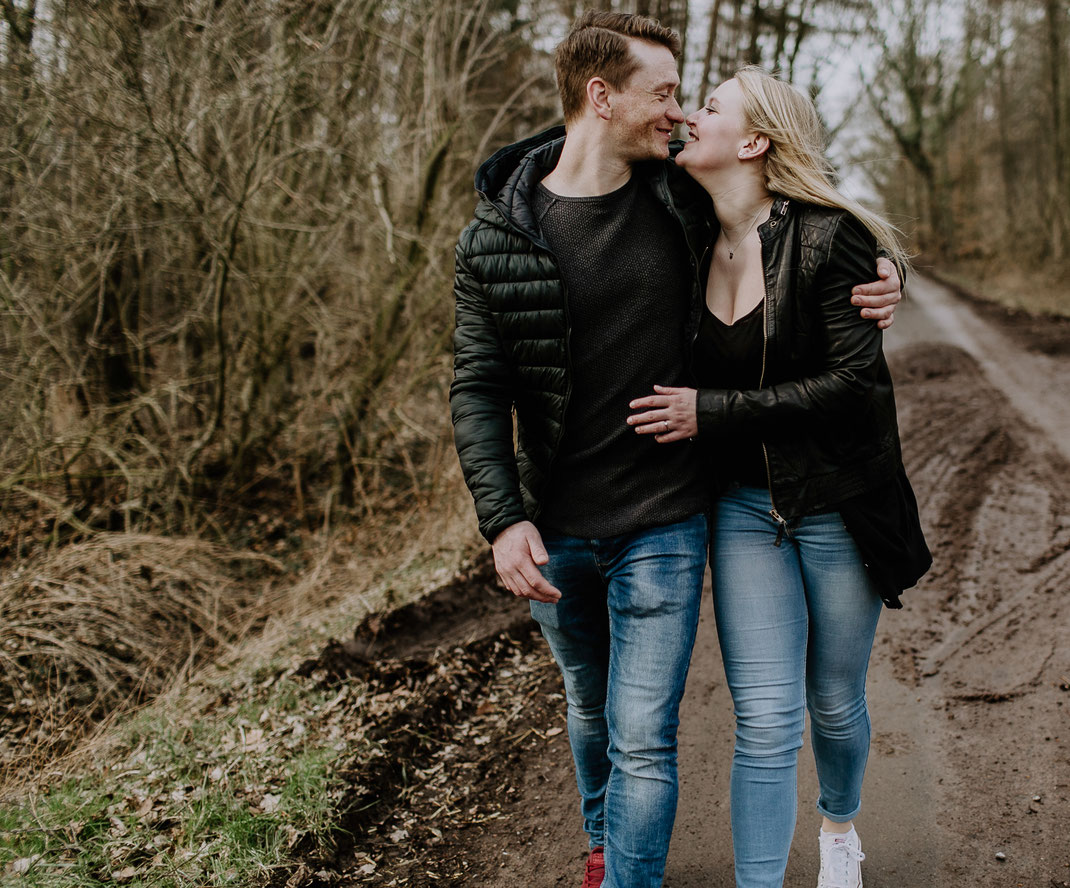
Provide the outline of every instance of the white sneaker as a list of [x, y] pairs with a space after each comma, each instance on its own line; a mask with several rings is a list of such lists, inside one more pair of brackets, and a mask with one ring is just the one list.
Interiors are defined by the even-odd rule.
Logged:
[[859, 862], [865, 859], [858, 834], [853, 828], [846, 834], [827, 833], [822, 830], [819, 838], [820, 852], [820, 869], [817, 888], [863, 888]]

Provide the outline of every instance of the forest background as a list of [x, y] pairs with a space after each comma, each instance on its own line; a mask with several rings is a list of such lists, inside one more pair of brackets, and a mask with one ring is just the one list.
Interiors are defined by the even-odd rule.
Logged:
[[[19, 788], [120, 713], [173, 688], [250, 637], [280, 637], [312, 613], [349, 601], [347, 615], [385, 607], [413, 585], [404, 577], [448, 574], [479, 544], [453, 451], [446, 407], [451, 357], [453, 244], [474, 207], [474, 168], [496, 148], [559, 122], [551, 49], [584, 5], [566, 0], [0, 0], [0, 386], [5, 407], [0, 419], [0, 785]], [[848, 187], [889, 214], [915, 246], [918, 266], [1030, 311], [1070, 315], [1070, 4], [1063, 0], [642, 0], [586, 5], [652, 14], [684, 35], [682, 105], [688, 110], [741, 64], [762, 63], [815, 95], [832, 135], [830, 150]]]

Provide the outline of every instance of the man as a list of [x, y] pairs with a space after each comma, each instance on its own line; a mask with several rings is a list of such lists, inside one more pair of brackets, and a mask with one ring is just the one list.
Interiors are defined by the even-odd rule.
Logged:
[[[660, 445], [627, 425], [629, 400], [648, 394], [654, 384], [682, 385], [704, 292], [697, 271], [716, 224], [704, 196], [669, 162], [671, 131], [685, 118], [676, 100], [678, 37], [647, 17], [590, 11], [579, 20], [557, 50], [556, 65], [566, 125], [498, 151], [476, 175], [481, 200], [457, 248], [455, 370], [451, 399], [456, 444], [484, 536], [491, 542], [500, 581], [530, 605], [565, 679], [568, 730], [590, 850], [583, 888], [614, 888], [660, 886], [677, 802], [676, 743], [678, 713], [697, 625], [706, 547], [705, 495], [697, 446], [689, 441]], [[867, 314], [890, 324], [899, 283], [889, 262], [886, 282], [870, 285]], [[520, 441], [514, 453], [513, 409]]]

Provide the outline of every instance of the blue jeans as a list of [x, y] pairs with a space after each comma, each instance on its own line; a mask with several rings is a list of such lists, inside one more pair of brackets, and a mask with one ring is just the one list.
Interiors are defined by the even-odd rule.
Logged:
[[605, 539], [590, 540], [551, 533], [542, 535], [550, 560], [541, 573], [563, 593], [557, 604], [531, 602], [532, 617], [538, 622], [564, 677], [568, 729], [584, 821], [591, 847], [605, 846], [605, 888], [656, 888], [661, 884], [677, 803], [677, 742], [678, 714], [696, 632], [706, 556], [707, 520], [699, 514], [682, 522]]
[[865, 696], [865, 679], [881, 604], [854, 543], [836, 511], [802, 518], [777, 548], [777, 526], [771, 516], [768, 490], [736, 487], [714, 504], [711, 549], [715, 609], [720, 647], [736, 714], [736, 741], [731, 774], [731, 814], [737, 888], [781, 888], [796, 819], [796, 769], [806, 710], [810, 711], [812, 743], [820, 786], [819, 811], [834, 822], [848, 822], [857, 815], [870, 740], [870, 725]]

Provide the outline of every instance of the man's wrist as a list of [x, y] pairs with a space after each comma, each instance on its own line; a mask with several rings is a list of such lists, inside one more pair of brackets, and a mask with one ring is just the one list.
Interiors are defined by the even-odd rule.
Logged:
[[489, 544], [493, 546], [495, 541], [503, 532], [516, 525], [529, 520], [528, 515], [524, 514], [519, 517], [515, 516], [504, 518], [500, 518], [480, 524], [480, 531]]

